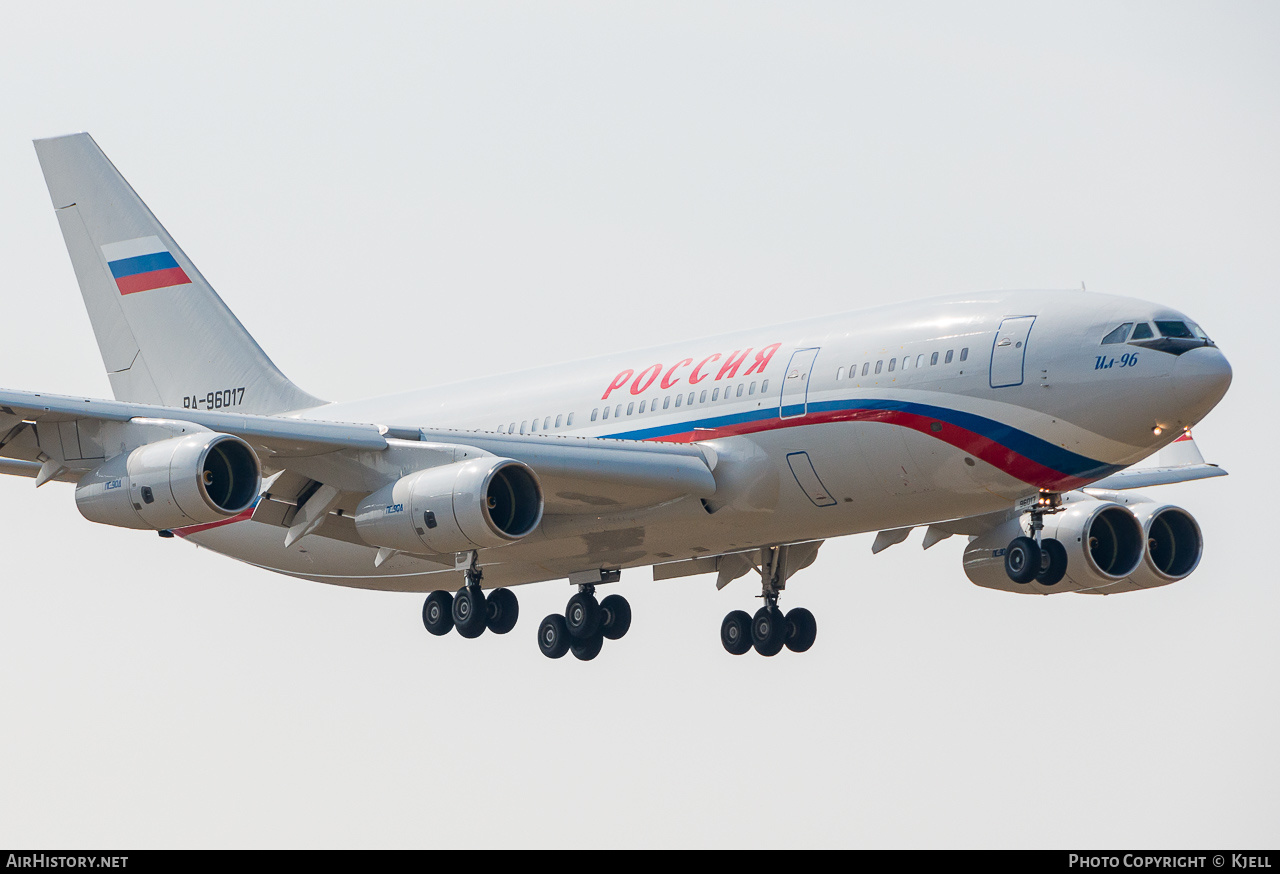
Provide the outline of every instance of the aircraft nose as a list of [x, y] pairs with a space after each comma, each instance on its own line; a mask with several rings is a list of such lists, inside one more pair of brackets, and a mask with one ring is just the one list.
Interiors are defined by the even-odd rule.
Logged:
[[1173, 370], [1173, 383], [1175, 395], [1179, 403], [1179, 411], [1185, 425], [1194, 424], [1210, 411], [1224, 396], [1232, 380], [1232, 369], [1226, 358], [1216, 346], [1206, 346], [1189, 350], [1178, 357]]

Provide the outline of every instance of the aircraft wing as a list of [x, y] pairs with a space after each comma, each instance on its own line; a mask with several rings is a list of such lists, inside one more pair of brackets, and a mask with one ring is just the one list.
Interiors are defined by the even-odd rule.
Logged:
[[413, 470], [453, 461], [459, 446], [472, 454], [511, 458], [531, 466], [541, 481], [549, 514], [569, 514], [647, 506], [685, 496], [710, 497], [717, 489], [711, 472], [717, 460], [713, 451], [699, 446], [550, 435], [501, 435], [489, 432], [421, 429], [374, 424], [175, 408], [153, 405], [0, 389], [0, 473], [73, 481], [119, 452], [110, 448], [110, 424], [176, 422], [240, 437], [256, 449], [266, 473], [287, 473], [299, 492], [312, 482], [325, 483], [342, 493], [363, 496]]
[[1117, 472], [1089, 485], [1088, 489], [1112, 490], [1117, 491], [1178, 483], [1228, 475], [1226, 471], [1215, 465], [1206, 463], [1190, 432], [1186, 430], [1174, 441], [1163, 448], [1156, 454], [1154, 466], [1133, 466]]

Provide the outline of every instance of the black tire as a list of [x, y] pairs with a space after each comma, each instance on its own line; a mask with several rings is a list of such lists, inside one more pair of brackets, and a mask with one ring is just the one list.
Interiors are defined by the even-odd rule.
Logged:
[[817, 629], [815, 616], [805, 608], [795, 608], [787, 612], [785, 619], [788, 633], [785, 642], [786, 647], [793, 652], [806, 652], [815, 642]]
[[504, 588], [499, 588], [490, 592], [486, 598], [487, 610], [487, 619], [486, 623], [488, 630], [496, 634], [505, 634], [511, 631], [517, 623], [519, 612], [518, 599], [511, 590]]
[[565, 614], [566, 623], [570, 634], [574, 639], [585, 640], [595, 635], [599, 629], [601, 618], [600, 605], [592, 594], [585, 592], [579, 592], [571, 597], [566, 607]]
[[783, 648], [787, 633], [787, 626], [785, 618], [777, 606], [767, 605], [758, 610], [752, 619], [751, 630], [752, 643], [757, 652], [764, 656], [775, 656]]
[[470, 585], [460, 588], [454, 597], [452, 611], [453, 622], [460, 636], [467, 638], [479, 637], [485, 630], [488, 614], [484, 593], [479, 586]]
[[1036, 576], [1036, 581], [1042, 585], [1051, 586], [1061, 581], [1066, 572], [1068, 559], [1065, 547], [1056, 539], [1048, 538], [1042, 540], [1040, 546], [1042, 554], [1040, 569]]
[[453, 597], [448, 591], [434, 591], [428, 595], [423, 607], [423, 622], [427, 631], [433, 635], [440, 636], [448, 634], [454, 627], [454, 622], [452, 616], [452, 603]]
[[1006, 574], [1013, 582], [1021, 584], [1028, 583], [1035, 579], [1041, 565], [1040, 548], [1033, 539], [1025, 536], [1012, 539], [1006, 551], [1004, 561]]
[[612, 594], [603, 599], [600, 604], [602, 615], [601, 630], [605, 638], [615, 640], [622, 638], [630, 628], [632, 617], [631, 609], [629, 603], [622, 595]]
[[720, 635], [722, 644], [725, 650], [733, 655], [743, 655], [752, 648], [752, 638], [751, 634], [752, 622], [751, 615], [741, 610], [735, 610], [726, 615], [722, 623]]
[[540, 650], [547, 658], [557, 659], [562, 657], [569, 651], [571, 638], [567, 628], [564, 615], [559, 614], [552, 614], [544, 618], [538, 629], [538, 642]]
[[599, 632], [588, 638], [573, 640], [570, 646], [571, 653], [580, 661], [589, 661], [595, 658], [601, 651], [604, 638], [603, 634]]

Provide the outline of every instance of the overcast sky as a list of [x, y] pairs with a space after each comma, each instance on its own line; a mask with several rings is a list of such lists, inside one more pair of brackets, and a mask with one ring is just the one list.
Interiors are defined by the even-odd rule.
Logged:
[[1280, 634], [1274, 530], [1277, 288], [1280, 283], [1280, 9], [1273, 3], [738, 3], [300, 4], [43, 3], [7, 8], [0, 41], [1, 386], [101, 397], [111, 394], [30, 140], [87, 129], [283, 371], [311, 393], [337, 401], [875, 304], [992, 288], [1077, 286], [1168, 303], [1200, 322], [1234, 364], [1235, 384], [1195, 436], [1230, 478], [1151, 490], [1196, 514], [1208, 545], [1194, 577], [1155, 591], [1109, 597], [1028, 597], [976, 588], [962, 575], [960, 537], [921, 552], [919, 535], [873, 558], [870, 534], [829, 542], [783, 598], [817, 614], [819, 640], [809, 654], [731, 658], [717, 641], [723, 614], [755, 604], [749, 577], [716, 593], [712, 576], [653, 583], [647, 570], [626, 570], [619, 588], [633, 603], [633, 631], [591, 663], [541, 658], [533, 631], [572, 594], [566, 582], [520, 588], [521, 622], [509, 636], [431, 638], [420, 625], [421, 596], [347, 590], [270, 575], [177, 541], [90, 524], [75, 511], [71, 487], [0, 477], [0, 845], [37, 847], [432, 846], [1267, 847], [1280, 843]]

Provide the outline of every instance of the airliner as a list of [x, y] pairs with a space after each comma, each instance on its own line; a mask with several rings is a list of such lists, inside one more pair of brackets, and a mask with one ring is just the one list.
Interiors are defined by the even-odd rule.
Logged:
[[1204, 549], [1201, 529], [1188, 510], [1134, 494], [1131, 489], [1224, 475], [1198, 451], [1189, 431], [1220, 401], [1232, 380], [1229, 362], [1196, 321], [1164, 305], [1079, 290], [982, 291], [761, 328], [366, 400], [329, 403], [300, 389], [279, 371], [88, 134], [36, 140], [35, 147], [114, 395], [114, 401], [0, 389], [0, 473], [75, 484], [75, 506], [91, 522], [176, 536], [260, 568], [313, 581], [360, 588], [427, 593], [422, 619], [429, 634], [510, 633], [520, 614], [514, 586], [564, 580], [573, 588], [564, 612], [542, 620], [536, 638], [544, 656], [592, 659], [631, 627], [631, 608], [622, 593], [597, 597], [598, 586], [620, 587], [622, 571], [650, 567], [655, 580], [714, 574], [717, 588], [753, 574], [721, 624], [721, 645], [731, 654], [805, 652], [816, 642], [817, 620], [807, 608], [779, 608], [789, 578], [815, 561], [823, 541], [873, 531], [875, 553], [924, 528], [924, 547], [964, 534], [963, 572], [976, 585], [1023, 594], [1134, 592], [1183, 580], [1196, 569]]

